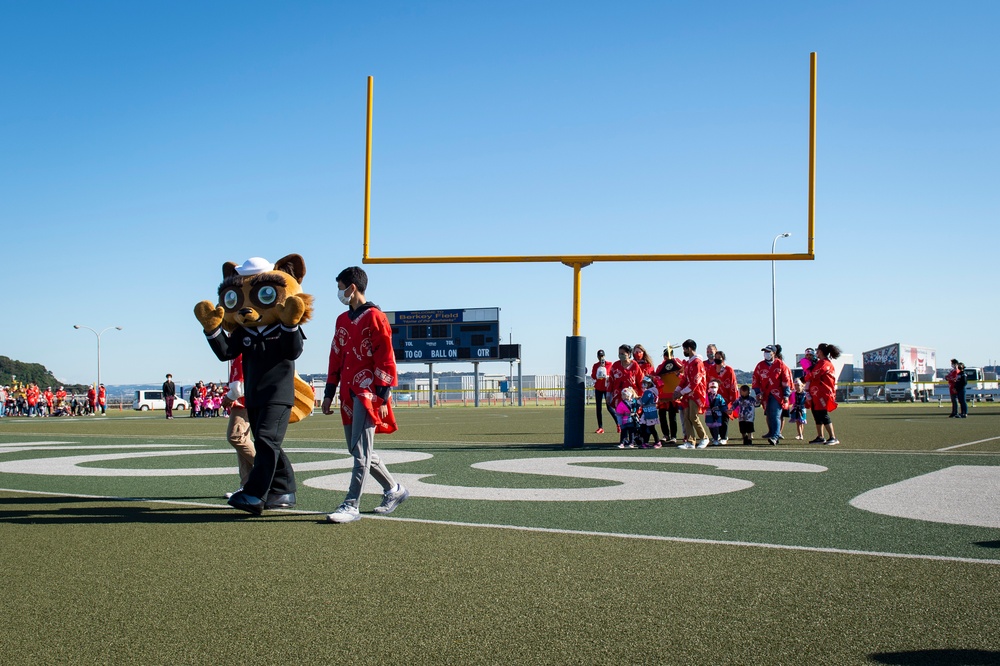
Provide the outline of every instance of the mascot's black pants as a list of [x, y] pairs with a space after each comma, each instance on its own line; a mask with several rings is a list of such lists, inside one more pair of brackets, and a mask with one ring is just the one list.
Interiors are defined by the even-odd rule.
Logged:
[[248, 495], [265, 500], [269, 494], [273, 496], [296, 492], [296, 486], [293, 469], [282, 448], [282, 444], [291, 414], [291, 407], [283, 405], [267, 405], [260, 408], [248, 408], [248, 418], [253, 435], [256, 452], [253, 467], [243, 491]]

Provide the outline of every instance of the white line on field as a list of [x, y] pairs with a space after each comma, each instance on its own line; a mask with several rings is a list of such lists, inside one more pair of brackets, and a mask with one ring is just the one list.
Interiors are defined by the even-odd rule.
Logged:
[[[1000, 565], [1000, 559], [986, 559], [859, 550], [720, 540], [648, 535], [508, 525], [382, 516], [370, 516], [377, 520], [415, 523], [461, 527], [498, 529], [527, 532], [602, 537], [710, 545], [763, 548], [781, 550], [908, 559], [995, 565]], [[225, 508], [219, 504], [145, 498], [107, 496], [0, 488], [0, 492], [5, 492], [88, 499], [102, 499], [112, 501], [135, 502], [215, 508]], [[305, 515], [323, 515], [322, 512], [304, 511], [289, 509], [277, 509], [278, 513]]]
[[996, 440], [1000, 440], [1000, 436], [996, 436], [998, 437], [993, 437], [960, 444], [942, 448], [936, 449], [936, 451], [941, 452], [947, 451], [977, 444]]

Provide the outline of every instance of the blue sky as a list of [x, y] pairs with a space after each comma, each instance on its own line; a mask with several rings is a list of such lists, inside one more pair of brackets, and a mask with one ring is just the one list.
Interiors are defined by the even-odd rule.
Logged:
[[[372, 255], [377, 256], [511, 254], [769, 252], [774, 235], [789, 230], [778, 251], [805, 252], [809, 52], [819, 52], [816, 261], [777, 263], [777, 333], [790, 353], [825, 340], [856, 354], [895, 341], [934, 347], [940, 356], [980, 366], [1000, 356], [995, 298], [1000, 131], [995, 34], [1000, 5], [994, 2], [697, 3], [469, 2], [0, 2], [0, 244], [7, 280], [8, 315], [0, 337], [0, 355], [43, 364], [68, 383], [96, 379], [95, 336], [72, 325], [124, 327], [102, 337], [102, 380], [109, 384], [159, 382], [168, 370], [182, 383], [223, 376], [191, 312], [196, 301], [214, 298], [224, 262], [299, 252], [307, 262], [304, 289], [317, 299], [299, 372], [324, 372], [338, 304], [334, 276], [361, 259], [366, 76], [375, 76]], [[658, 357], [665, 341], [717, 342], [735, 366], [749, 370], [772, 335], [770, 263], [599, 263], [584, 269], [582, 327], [588, 354], [640, 341]], [[525, 373], [561, 374], [571, 322], [572, 270], [559, 264], [369, 265], [369, 298], [387, 310], [500, 306], [502, 331], [523, 345]], [[506, 372], [506, 364], [482, 365], [485, 372]]]

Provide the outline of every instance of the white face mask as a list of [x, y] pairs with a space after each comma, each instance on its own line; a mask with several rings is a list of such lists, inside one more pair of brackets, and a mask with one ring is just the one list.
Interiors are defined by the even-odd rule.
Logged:
[[764, 355], [764, 360], [769, 362], [773, 360], [773, 354], [770, 352], [765, 352]]
[[338, 290], [337, 295], [338, 299], [342, 304], [346, 305], [350, 305], [350, 297], [345, 295], [346, 289]]

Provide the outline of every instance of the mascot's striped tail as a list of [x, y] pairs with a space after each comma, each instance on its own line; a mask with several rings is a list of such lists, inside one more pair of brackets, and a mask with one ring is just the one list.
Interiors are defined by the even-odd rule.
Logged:
[[300, 421], [311, 415], [313, 411], [315, 395], [313, 387], [302, 379], [296, 373], [294, 377], [294, 403], [289, 421], [289, 423], [295, 423]]

